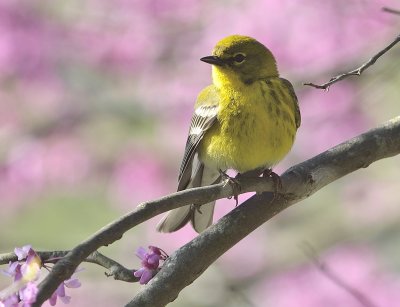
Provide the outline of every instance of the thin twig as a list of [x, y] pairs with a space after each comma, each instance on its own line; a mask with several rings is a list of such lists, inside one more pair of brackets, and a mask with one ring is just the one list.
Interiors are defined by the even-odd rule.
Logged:
[[395, 40], [382, 50], [380, 51], [371, 58], [365, 63], [363, 64], [359, 67], [353, 70], [346, 73], [341, 74], [337, 76], [333, 77], [327, 82], [321, 85], [319, 85], [312, 83], [306, 83], [302, 84], [305, 85], [320, 89], [328, 90], [331, 85], [337, 82], [350, 76], [360, 76], [362, 72], [372, 65], [384, 54], [397, 44], [400, 40], [400, 35], [398, 35]]
[[[109, 277], [112, 276], [116, 280], [128, 282], [138, 282], [139, 279], [132, 274], [137, 270], [127, 268], [110, 258], [96, 251], [83, 260], [83, 262], [87, 262], [99, 265], [109, 270], [104, 274]], [[71, 251], [35, 251], [38, 255], [43, 263], [51, 263], [55, 264]], [[0, 264], [6, 264], [10, 262], [14, 262], [18, 260], [17, 254], [13, 253], [6, 253], [4, 254], [0, 254]]]
[[393, 9], [388, 7], [384, 7], [383, 6], [382, 11], [389, 13], [396, 14], [396, 15], [400, 15], [400, 10]]
[[327, 264], [318, 259], [317, 254], [314, 248], [308, 243], [304, 243], [303, 250], [306, 255], [313, 263], [321, 274], [322, 274], [330, 280], [339, 287], [348, 293], [364, 307], [377, 307], [367, 296], [357, 289], [353, 287], [346, 282], [340, 277], [333, 272]]

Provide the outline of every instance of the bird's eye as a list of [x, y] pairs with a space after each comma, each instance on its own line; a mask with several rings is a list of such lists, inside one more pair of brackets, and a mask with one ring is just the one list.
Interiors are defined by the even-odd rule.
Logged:
[[233, 60], [237, 63], [239, 64], [243, 62], [246, 58], [245, 54], [241, 53], [237, 53], [239, 54], [234, 55]]

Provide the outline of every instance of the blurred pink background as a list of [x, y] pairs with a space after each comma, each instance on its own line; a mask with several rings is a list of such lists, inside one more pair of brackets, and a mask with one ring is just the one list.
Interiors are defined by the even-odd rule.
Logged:
[[[176, 1], [169, 0], [55, 1], [2, 0], [0, 4], [0, 152], [1, 252], [10, 252], [16, 246], [31, 244], [38, 250], [70, 249], [110, 221], [131, 210], [140, 203], [175, 191], [178, 173], [193, 105], [198, 92], [210, 82], [210, 67], [199, 61], [200, 57], [209, 55], [215, 43], [224, 36], [235, 33], [253, 36], [270, 48], [277, 58], [281, 75], [292, 81], [299, 97], [303, 120], [293, 150], [277, 168], [279, 172], [399, 114], [400, 46], [396, 47], [362, 75], [336, 84], [327, 92], [303, 86], [303, 82], [324, 82], [334, 75], [355, 68], [389, 43], [399, 34], [400, 16], [383, 12], [382, 6], [400, 9], [399, 1], [326, 0]], [[400, 220], [398, 167], [400, 159], [396, 157], [382, 161], [340, 180], [265, 224], [223, 256], [169, 306], [266, 306], [283, 307], [306, 306], [361, 306], [353, 297], [318, 271], [300, 247], [306, 242], [314, 247], [320, 259], [345, 281], [366, 295], [377, 306], [391, 306], [400, 299]], [[139, 291], [139, 286], [106, 279], [100, 267], [84, 263], [86, 270], [79, 274], [83, 284], [81, 288], [69, 290], [72, 300], [70, 306], [122, 306]], [[129, 267], [138, 268], [141, 262], [133, 255], [138, 246], [156, 245], [171, 253], [196, 235], [189, 226], [174, 234], [158, 234], [154, 230], [158, 217], [126, 234], [119, 242], [100, 251]], [[217, 218], [234, 208], [234, 200], [220, 200], [217, 209]], [[2, 275], [0, 284], [3, 288], [10, 281]]]

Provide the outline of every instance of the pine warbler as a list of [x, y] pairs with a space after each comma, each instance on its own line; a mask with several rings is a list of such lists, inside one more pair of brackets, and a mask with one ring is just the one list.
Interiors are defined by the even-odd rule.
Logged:
[[[301, 119], [298, 103], [293, 87], [289, 81], [280, 77], [273, 54], [261, 43], [250, 37], [238, 35], [231, 35], [219, 41], [213, 50], [212, 55], [201, 58], [201, 61], [211, 64], [213, 84], [208, 86], [201, 91], [196, 102], [179, 176], [178, 191], [194, 187], [209, 185], [221, 181], [221, 175], [229, 168], [241, 173], [245, 173], [250, 171], [270, 169], [286, 156], [292, 147]], [[201, 232], [212, 224], [215, 201], [199, 206], [195, 204], [171, 210], [157, 225], [157, 230], [161, 232], [174, 232], [190, 221], [197, 232]]]

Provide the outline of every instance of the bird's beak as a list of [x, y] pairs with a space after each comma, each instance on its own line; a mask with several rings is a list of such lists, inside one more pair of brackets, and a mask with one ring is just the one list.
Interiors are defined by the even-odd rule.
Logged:
[[205, 56], [207, 57], [202, 57], [200, 60], [207, 63], [214, 65], [221, 66], [225, 64], [225, 62], [220, 58], [216, 56]]

